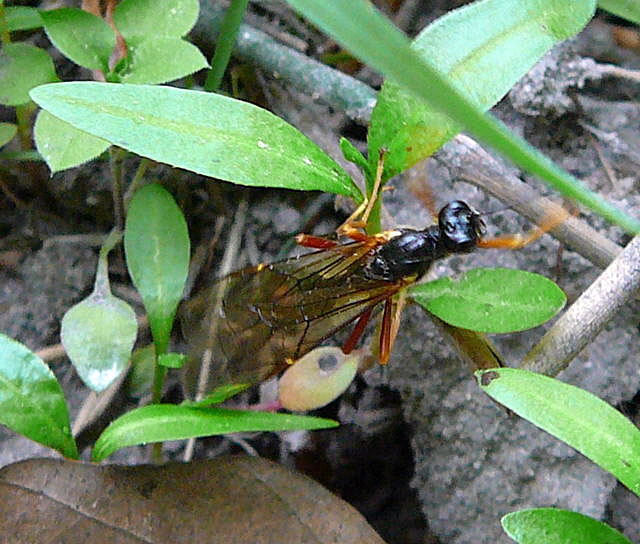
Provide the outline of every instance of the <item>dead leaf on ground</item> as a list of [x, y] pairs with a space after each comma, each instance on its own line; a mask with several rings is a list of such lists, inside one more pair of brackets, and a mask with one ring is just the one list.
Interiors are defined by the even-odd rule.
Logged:
[[0, 469], [0, 535], [11, 535], [11, 543], [108, 543], [112, 544], [184, 542], [262, 544], [384, 543], [356, 510], [312, 480], [264, 459], [234, 456], [183, 464], [174, 463], [163, 466], [101, 466], [55, 459], [32, 459]]

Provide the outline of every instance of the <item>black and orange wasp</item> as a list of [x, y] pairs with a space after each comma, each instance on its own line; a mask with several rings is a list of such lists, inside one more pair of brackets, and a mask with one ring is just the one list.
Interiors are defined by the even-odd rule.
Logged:
[[360, 207], [337, 232], [348, 242], [302, 234], [297, 236], [297, 243], [317, 251], [271, 264], [262, 264], [235, 272], [219, 280], [182, 306], [181, 316], [183, 332], [189, 344], [191, 357], [209, 361], [215, 378], [206, 387], [231, 383], [256, 383], [276, 374], [355, 320], [356, 325], [342, 348], [345, 354], [354, 349], [376, 307], [383, 306], [379, 337], [378, 358], [382, 364], [387, 363], [398, 330], [405, 288], [423, 277], [435, 261], [452, 254], [468, 253], [478, 248], [520, 248], [537, 238], [565, 218], [555, 219], [548, 226], [538, 228], [526, 235], [485, 238], [486, 228], [480, 214], [465, 202], [457, 200], [446, 205], [438, 212], [436, 224], [420, 229], [401, 228], [368, 235], [362, 230], [373, 204], [373, 199]]

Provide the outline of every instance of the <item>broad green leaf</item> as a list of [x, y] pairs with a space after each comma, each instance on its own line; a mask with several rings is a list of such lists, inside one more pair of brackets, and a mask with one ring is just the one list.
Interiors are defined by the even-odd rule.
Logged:
[[182, 78], [208, 66], [207, 60], [196, 46], [180, 38], [172, 37], [159, 37], [143, 41], [139, 44], [129, 48], [130, 61], [128, 62], [126, 72], [119, 75], [122, 83], [137, 83], [158, 84]]
[[70, 429], [68, 413], [63, 392], [54, 375], [46, 364], [37, 356], [22, 344], [0, 333], [0, 423], [30, 439], [57, 450], [68, 458], [77, 459], [78, 453]]
[[552, 508], [538, 508], [518, 511], [505, 515], [501, 520], [502, 526], [508, 536], [520, 544], [566, 544], [570, 543], [583, 544], [634, 544], [618, 531], [604, 523], [579, 513], [571, 511]]
[[626, 19], [640, 25], [640, 3], [636, 0], [598, 0], [598, 7], [608, 11], [622, 18]]
[[363, 196], [344, 170], [315, 144], [293, 127], [269, 112], [245, 102], [215, 94], [159, 86], [74, 82], [41, 87], [32, 91], [33, 100], [52, 114], [80, 129], [140, 155], [209, 176], [245, 185], [274, 187], [304, 190], [319, 190], [350, 196], [360, 202]]
[[77, 64], [84, 67], [97, 70], [108, 71], [109, 58], [113, 51], [116, 43], [116, 37], [114, 32], [104, 20], [86, 11], [76, 8], [61, 8], [54, 10], [41, 12], [47, 34], [52, 42], [64, 55]]
[[[421, 57], [449, 79], [463, 95], [479, 109], [486, 111], [498, 102], [523, 75], [554, 45], [580, 31], [593, 15], [594, 3], [539, 0], [482, 0], [450, 12], [424, 29], [413, 42], [412, 47]], [[376, 166], [379, 148], [386, 147], [384, 180], [392, 177], [430, 155], [461, 130], [461, 125], [427, 104], [392, 80], [387, 80], [384, 84], [373, 112], [369, 134], [369, 153], [370, 167]]]
[[108, 277], [108, 252], [121, 240], [121, 233], [113, 232], [104, 243], [99, 258], [94, 289], [91, 295], [68, 310], [63, 317], [61, 329], [61, 340], [66, 352], [82, 380], [93, 390], [99, 392], [104, 390], [128, 367], [131, 354], [137, 335], [137, 323], [134, 311], [126, 302], [112, 295]]
[[166, 36], [181, 37], [188, 33], [194, 25], [198, 17], [199, 9], [198, 0], [165, 0], [160, 4], [155, 0], [123, 0], [117, 7], [114, 13], [114, 23], [125, 39], [128, 45], [136, 46], [147, 39]]
[[240, 432], [277, 431], [330, 428], [339, 425], [335, 421], [319, 418], [267, 412], [232, 410], [217, 408], [206, 409], [164, 404], [155, 404], [136, 409], [117, 419], [108, 426], [96, 442], [92, 455], [92, 460], [98, 462], [120, 448], [147, 443]]
[[150, 184], [137, 191], [130, 203], [127, 215], [124, 240], [127, 265], [134, 284], [141, 295], [148, 316], [157, 354], [162, 354], [166, 352], [178, 302], [182, 297], [184, 287], [188, 271], [190, 248], [187, 226], [183, 215], [173, 198], [163, 187], [157, 184]]
[[523, 370], [507, 368], [475, 372], [481, 388], [490, 396], [520, 416], [571, 446], [604, 469], [610, 472], [634, 493], [640, 496], [640, 430], [628, 419], [614, 408], [591, 393], [549, 377]]
[[17, 127], [15, 124], [2, 122], [0, 125], [0, 147], [4, 146], [13, 139], [17, 132]]
[[29, 7], [23, 6], [9, 6], [4, 9], [9, 31], [29, 30], [39, 28], [43, 26], [43, 22], [38, 9]]
[[24, 43], [5, 43], [0, 50], [0, 103], [9, 106], [16, 106], [29, 102], [29, 91], [39, 85], [46, 83], [53, 82], [58, 80], [51, 57], [43, 49]]
[[41, 110], [37, 116], [34, 128], [34, 139], [38, 150], [53, 173], [77, 166], [95, 158], [109, 148], [109, 142], [82, 131], [55, 117], [45, 110]]
[[492, 268], [479, 268], [467, 272], [457, 279], [443, 278], [409, 288], [409, 293], [419, 304], [444, 321], [454, 326], [485, 333], [506, 333], [524, 330], [535, 327], [549, 320], [563, 308], [566, 302], [566, 297], [562, 290], [552, 281], [540, 275], [516, 269]]
[[[366, 0], [326, 0], [319, 2], [312, 0], [287, 0], [291, 5], [320, 28], [333, 37], [358, 58], [387, 77], [402, 85], [431, 106], [445, 113], [470, 132], [476, 138], [502, 152], [527, 171], [542, 178], [569, 198], [581, 203], [632, 233], [640, 233], [640, 221], [623, 213], [584, 186], [581, 182], [559, 167], [521, 138], [508, 130], [505, 125], [493, 117], [486, 115], [471, 102], [438, 71], [413, 50], [407, 37]], [[568, 5], [582, 13], [586, 6], [592, 11], [595, 6], [595, 0], [587, 0], [578, 3], [561, 0], [541, 1], [541, 5], [548, 10], [559, 14], [553, 21], [553, 29], [566, 27], [562, 12]], [[513, 0], [511, 7], [516, 10], [520, 5], [520, 0]]]

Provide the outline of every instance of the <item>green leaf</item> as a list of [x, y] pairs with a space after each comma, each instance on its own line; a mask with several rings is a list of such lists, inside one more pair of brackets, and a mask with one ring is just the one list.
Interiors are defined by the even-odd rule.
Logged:
[[198, 17], [199, 9], [198, 0], [163, 0], [162, 4], [158, 4], [157, 0], [123, 0], [117, 7], [114, 13], [114, 22], [116, 27], [122, 34], [128, 46], [135, 46], [148, 39], [162, 36], [181, 37], [188, 33], [194, 25]]
[[169, 353], [161, 354], [158, 358], [158, 364], [165, 367], [177, 369], [181, 368], [184, 364], [187, 358], [188, 357], [184, 354], [172, 352], [173, 353]]
[[65, 457], [78, 459], [78, 452], [70, 430], [68, 413], [63, 392], [49, 367], [37, 356], [22, 344], [0, 333], [0, 423], [30, 439], [61, 452]]
[[563, 308], [566, 302], [566, 297], [562, 290], [552, 281], [540, 275], [516, 269], [492, 268], [480, 268], [469, 271], [457, 279], [444, 278], [410, 287], [409, 294], [423, 307], [444, 321], [454, 326], [485, 333], [506, 333], [524, 330], [535, 327], [549, 320]]
[[113, 51], [116, 43], [116, 37], [114, 32], [104, 20], [86, 11], [75, 8], [62, 8], [54, 10], [41, 12], [47, 34], [54, 45], [67, 57], [77, 64], [84, 67], [97, 70], [108, 71], [109, 58]]
[[[366, 0], [326, 0], [319, 2], [312, 0], [287, 0], [291, 5], [346, 47], [352, 53], [373, 68], [407, 88], [433, 107], [444, 112], [479, 139], [503, 153], [524, 169], [541, 177], [568, 197], [589, 207], [610, 221], [619, 225], [633, 233], [640, 233], [640, 221], [621, 212], [529, 145], [521, 138], [512, 133], [498, 120], [485, 114], [472, 103], [438, 71], [411, 49], [408, 39]], [[576, 27], [566, 15], [567, 6], [577, 11], [576, 23], [585, 10], [593, 11], [595, 4], [594, 0], [576, 3], [563, 0], [537, 0], [540, 8], [555, 14], [551, 26], [554, 31]], [[511, 9], [520, 9], [521, 0], [512, 0]]]
[[13, 139], [17, 132], [17, 127], [15, 124], [2, 122], [0, 125], [0, 148], [8, 143]]
[[107, 256], [109, 252], [121, 238], [121, 233], [113, 232], [103, 244], [100, 254], [93, 293], [88, 297], [68, 310], [63, 317], [61, 329], [61, 340], [66, 352], [84, 383], [93, 390], [99, 392], [107, 388], [128, 367], [131, 354], [137, 335], [137, 323], [134, 311], [126, 302], [112, 295], [109, 284]]
[[84, 132], [55, 117], [45, 110], [41, 110], [38, 114], [34, 127], [34, 139], [38, 150], [53, 173], [80, 165], [93, 159], [103, 153], [111, 145], [107, 141]]
[[131, 357], [131, 368], [128, 374], [126, 385], [128, 395], [138, 398], [145, 396], [151, 391], [156, 363], [155, 347], [152, 343], [148, 345], [134, 350]]
[[539, 508], [523, 510], [505, 515], [501, 520], [502, 526], [508, 536], [520, 544], [565, 544], [569, 543], [590, 544], [634, 544], [620, 532], [604, 523], [579, 513], [571, 511], [552, 508]]
[[368, 163], [366, 159], [359, 150], [359, 149], [352, 144], [348, 139], [341, 137], [340, 140], [340, 147], [342, 152], [345, 159], [359, 167], [364, 173], [369, 173], [369, 168]]
[[[593, 2], [581, 2], [578, 6], [570, 2], [552, 2], [540, 0], [483, 0], [450, 12], [424, 29], [413, 42], [412, 48], [443, 75], [477, 108], [486, 111], [498, 102], [511, 88], [554, 45], [580, 31], [593, 15]], [[387, 149], [384, 180], [390, 178], [429, 156], [462, 129], [461, 126], [393, 81], [385, 81], [372, 115], [369, 137], [369, 166], [377, 164], [378, 150], [383, 147]]]
[[130, 60], [126, 66], [126, 71], [119, 76], [123, 83], [137, 83], [158, 84], [179, 79], [208, 66], [207, 60], [196, 46], [180, 38], [170, 37], [159, 37], [146, 40], [135, 46], [131, 46], [129, 50]]
[[46, 51], [26, 43], [5, 43], [0, 50], [0, 103], [9, 106], [16, 106], [29, 102], [29, 91], [36, 86], [46, 83], [58, 81], [52, 60]]
[[245, 102], [215, 94], [159, 86], [127, 85], [86, 82], [73, 82], [41, 87], [32, 91], [33, 100], [51, 113], [78, 128], [140, 155], [212, 177], [246, 185], [286, 188], [302, 190], [319, 190], [350, 196], [360, 202], [362, 195], [345, 171], [316, 145], [296, 129], [269, 112]]
[[187, 226], [183, 214], [171, 195], [159, 184], [152, 184], [144, 187], [136, 192], [129, 206], [126, 222], [124, 243], [128, 269], [134, 283], [141, 296], [148, 316], [157, 354], [166, 353], [177, 305], [182, 297], [188, 271], [190, 248]]
[[124, 447], [149, 443], [239, 432], [275, 431], [330, 428], [339, 425], [335, 421], [319, 418], [267, 412], [232, 410], [217, 408], [206, 409], [164, 404], [157, 404], [139, 408], [128, 413], [111, 423], [97, 440], [92, 455], [92, 461], [99, 462], [117, 450]]
[[622, 414], [600, 399], [588, 392], [546, 376], [518, 369], [501, 368], [475, 372], [480, 386], [490, 396], [520, 416], [571, 446], [612, 474], [633, 492], [640, 496], [640, 430]]
[[640, 25], [640, 3], [636, 0], [598, 0], [598, 7], [608, 11], [620, 17]]
[[216, 388], [205, 397], [199, 401], [184, 401], [181, 405], [191, 407], [206, 407], [212, 405], [219, 404], [247, 389], [252, 386], [250, 384], [230, 384], [226, 385], [223, 385]]
[[10, 6], [5, 8], [5, 14], [9, 31], [32, 30], [43, 26], [43, 22], [38, 9], [24, 6]]

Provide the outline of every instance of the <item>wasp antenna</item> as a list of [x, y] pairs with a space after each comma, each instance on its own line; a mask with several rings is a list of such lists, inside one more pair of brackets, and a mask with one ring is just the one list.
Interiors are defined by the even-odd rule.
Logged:
[[419, 176], [413, 175], [408, 180], [406, 186], [409, 191], [415, 196], [430, 213], [434, 222], [437, 222], [438, 214], [438, 210], [436, 205], [436, 201], [434, 193], [427, 176]]

